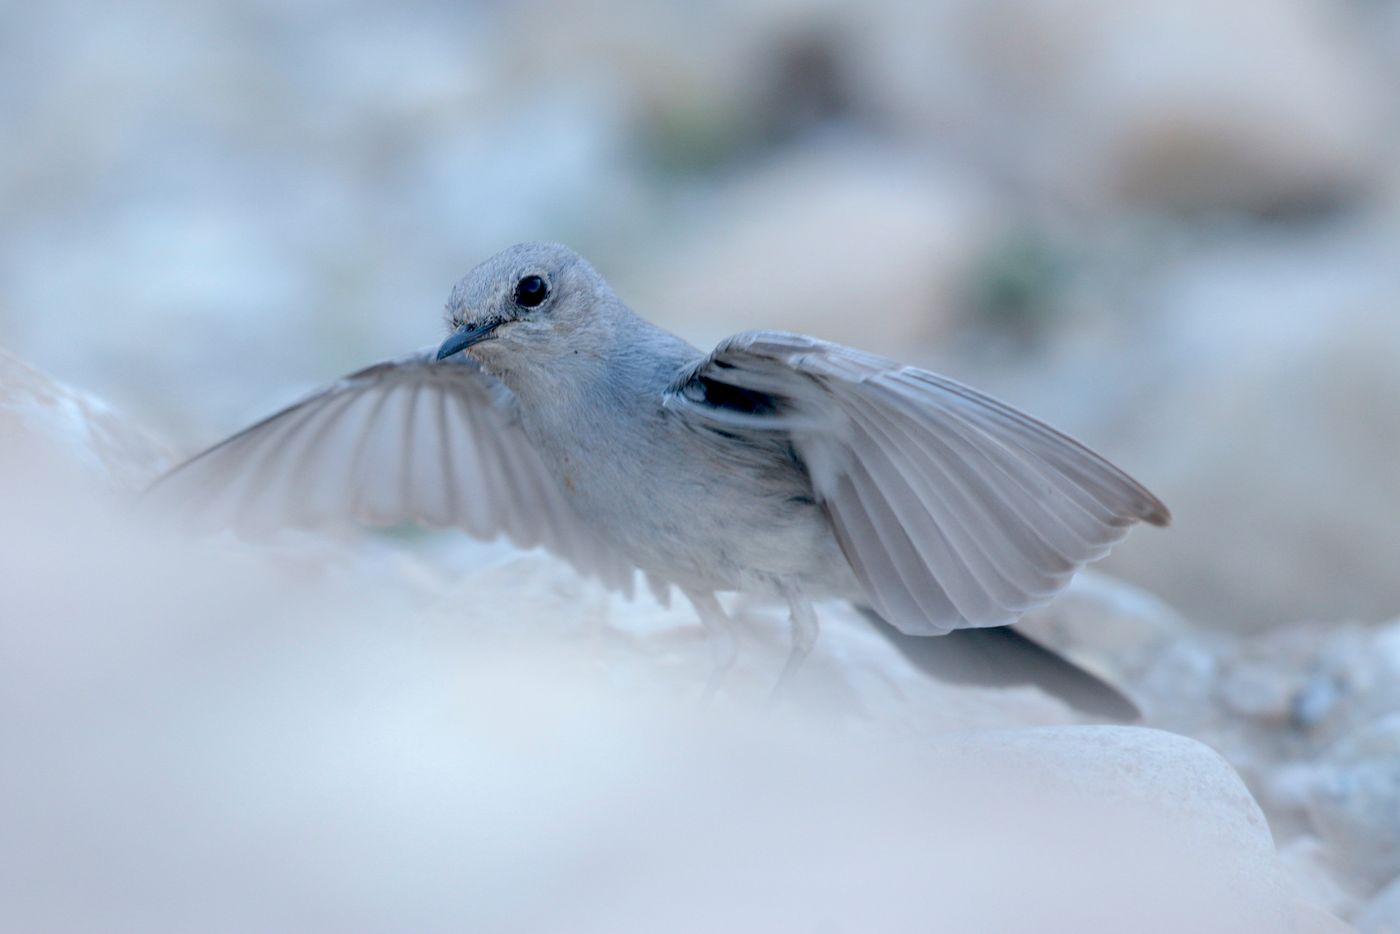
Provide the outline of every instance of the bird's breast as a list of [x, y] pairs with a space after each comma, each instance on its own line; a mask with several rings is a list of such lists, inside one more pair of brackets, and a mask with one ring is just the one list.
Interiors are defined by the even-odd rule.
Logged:
[[723, 590], [776, 591], [784, 584], [809, 589], [818, 578], [842, 592], [849, 585], [850, 571], [838, 548], [824, 510], [815, 502], [805, 471], [779, 446], [751, 446], [738, 439], [698, 432], [680, 423], [659, 405], [639, 411], [578, 413], [547, 426], [538, 423], [528, 429], [555, 479], [583, 521], [639, 567], [673, 581]]

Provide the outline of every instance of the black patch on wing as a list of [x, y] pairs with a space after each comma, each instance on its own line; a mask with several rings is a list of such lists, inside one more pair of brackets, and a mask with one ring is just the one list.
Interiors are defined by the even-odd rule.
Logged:
[[[750, 415], [776, 415], [780, 410], [781, 398], [766, 393], [737, 386], [698, 374], [692, 381], [692, 386], [698, 387], [700, 397], [708, 404], [715, 407], [728, 409]], [[696, 393], [690, 393], [691, 398], [695, 398]]]

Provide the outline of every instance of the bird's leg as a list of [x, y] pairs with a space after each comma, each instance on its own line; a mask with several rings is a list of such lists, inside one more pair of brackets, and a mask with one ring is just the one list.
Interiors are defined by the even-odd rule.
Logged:
[[701, 699], [706, 702], [713, 698], [737, 658], [738, 648], [734, 624], [721, 605], [713, 592], [701, 592], [685, 590], [685, 594], [694, 607], [707, 632], [712, 655], [712, 668]]
[[787, 594], [790, 611], [790, 618], [792, 637], [792, 646], [783, 670], [769, 698], [769, 704], [775, 703], [782, 697], [791, 681], [799, 670], [814, 646], [819, 633], [819, 623], [811, 603], [794, 593]]

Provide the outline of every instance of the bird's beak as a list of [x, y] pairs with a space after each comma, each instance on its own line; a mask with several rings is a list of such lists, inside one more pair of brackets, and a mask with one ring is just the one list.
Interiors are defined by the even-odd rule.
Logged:
[[502, 322], [498, 320], [490, 320], [476, 325], [461, 325], [441, 346], [437, 355], [437, 360], [441, 361], [462, 351], [473, 345], [485, 340]]

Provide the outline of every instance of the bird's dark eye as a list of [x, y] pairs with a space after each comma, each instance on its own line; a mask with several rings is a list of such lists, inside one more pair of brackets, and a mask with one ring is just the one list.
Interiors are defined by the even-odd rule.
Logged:
[[548, 296], [549, 292], [548, 285], [540, 275], [528, 275], [519, 280], [515, 288], [514, 301], [518, 306], [526, 308], [534, 308], [543, 303]]

